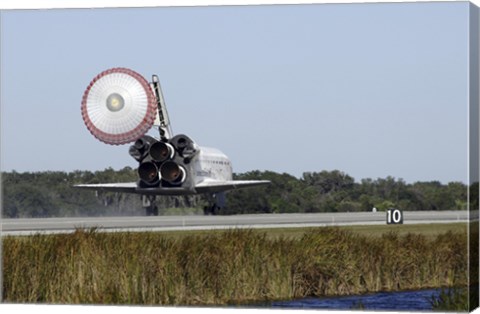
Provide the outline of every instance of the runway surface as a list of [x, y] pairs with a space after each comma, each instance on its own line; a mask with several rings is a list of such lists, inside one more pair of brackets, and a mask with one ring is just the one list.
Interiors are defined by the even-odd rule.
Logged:
[[[25, 235], [37, 233], [58, 233], [71, 232], [78, 228], [89, 228], [96, 227], [103, 231], [156, 231], [226, 229], [231, 228], [278, 228], [344, 225], [374, 225], [386, 224], [386, 212], [362, 212], [360, 213], [328, 213], [288, 214], [263, 214], [220, 216], [179, 216], [137, 217], [101, 217], [79, 218], [50, 218], [28, 219], [1, 219], [1, 235]], [[468, 211], [423, 211], [421, 212], [404, 212], [404, 224], [433, 223], [468, 222]]]

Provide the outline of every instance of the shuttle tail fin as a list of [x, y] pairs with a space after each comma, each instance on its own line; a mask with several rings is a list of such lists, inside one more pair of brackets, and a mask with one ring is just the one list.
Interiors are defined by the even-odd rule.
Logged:
[[151, 85], [156, 97], [158, 110], [157, 120], [155, 121], [155, 125], [159, 127], [160, 138], [163, 140], [167, 140], [174, 136], [173, 134], [166, 106], [159, 80], [157, 75], [152, 75], [152, 81]]

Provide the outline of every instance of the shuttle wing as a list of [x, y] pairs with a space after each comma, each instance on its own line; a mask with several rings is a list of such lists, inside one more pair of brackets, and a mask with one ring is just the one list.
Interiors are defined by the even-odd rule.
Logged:
[[84, 184], [74, 185], [75, 188], [78, 188], [98, 191], [113, 192], [136, 193], [137, 185], [138, 184], [134, 182], [131, 182], [127, 183], [116, 183], [94, 184]]
[[207, 180], [202, 181], [195, 186], [195, 190], [199, 193], [216, 193], [224, 191], [242, 188], [252, 187], [257, 186], [270, 184], [271, 182], [267, 180], [239, 180], [225, 181], [209, 179], [205, 179]]
[[120, 183], [89, 184], [82, 184], [73, 186], [76, 188], [99, 191], [110, 192], [118, 192], [139, 194], [160, 195], [184, 195], [193, 194], [212, 193], [216, 193], [240, 188], [244, 188], [270, 184], [270, 181], [264, 180], [239, 180], [225, 181], [209, 179], [206, 179], [195, 185], [194, 190], [191, 190], [183, 188], [138, 188], [136, 182]]
[[174, 187], [164, 188], [160, 187], [142, 188], [138, 187], [136, 182], [129, 182], [127, 183], [115, 183], [93, 184], [85, 184], [75, 185], [74, 188], [78, 188], [82, 189], [93, 190], [103, 192], [131, 193], [135, 194], [150, 195], [176, 196], [177, 195], [189, 195], [196, 194], [196, 190], [182, 187]]

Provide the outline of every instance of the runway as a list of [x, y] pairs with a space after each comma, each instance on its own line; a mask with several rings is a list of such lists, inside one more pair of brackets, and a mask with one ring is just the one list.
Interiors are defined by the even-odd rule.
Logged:
[[[78, 228], [91, 228], [96, 227], [103, 231], [111, 232], [126, 231], [155, 231], [223, 229], [238, 228], [281, 228], [327, 226], [344, 225], [375, 225], [386, 224], [386, 212], [361, 212], [359, 213], [332, 213], [258, 214], [223, 216], [179, 216], [137, 217], [108, 217], [62, 218], [12, 219], [2, 219], [0, 224], [2, 236], [7, 235], [28, 235], [38, 233], [64, 233], [71, 232]], [[404, 212], [404, 224], [435, 223], [468, 222], [468, 211], [422, 211], [420, 212]]]

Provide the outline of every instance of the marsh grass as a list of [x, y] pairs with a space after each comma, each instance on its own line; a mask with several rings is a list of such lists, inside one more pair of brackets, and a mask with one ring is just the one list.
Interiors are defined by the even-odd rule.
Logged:
[[415, 234], [400, 236], [396, 233], [387, 233], [380, 237], [367, 237], [337, 228], [319, 228], [310, 230], [298, 238], [284, 237], [269, 237], [264, 233], [241, 229], [174, 237], [159, 233], [105, 233], [94, 230], [78, 230], [72, 234], [52, 235], [38, 235], [27, 237], [5, 237], [3, 241], [3, 302], [89, 304], [194, 305], [233, 304], [314, 296], [357, 294], [373, 292], [461, 285], [467, 284], [467, 239], [465, 234], [449, 232], [433, 238]]

